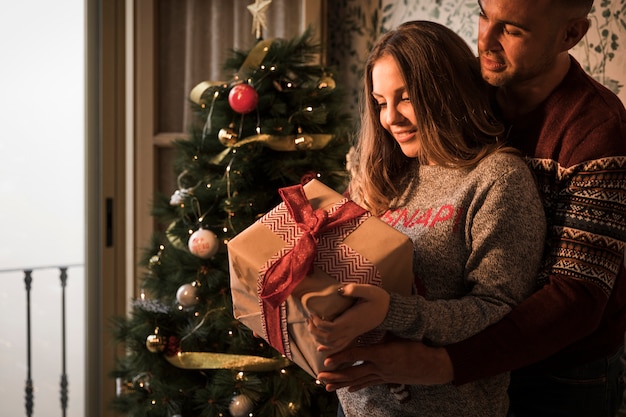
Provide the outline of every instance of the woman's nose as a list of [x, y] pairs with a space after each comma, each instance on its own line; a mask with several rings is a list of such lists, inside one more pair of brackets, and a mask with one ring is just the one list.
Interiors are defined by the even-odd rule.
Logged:
[[386, 117], [386, 122], [390, 125], [396, 123], [403, 118], [402, 114], [400, 113], [395, 105], [389, 105], [387, 106]]

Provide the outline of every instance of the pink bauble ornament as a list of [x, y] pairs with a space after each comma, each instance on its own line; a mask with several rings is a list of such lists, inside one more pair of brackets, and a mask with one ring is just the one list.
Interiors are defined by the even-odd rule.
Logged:
[[216, 254], [219, 247], [219, 242], [217, 236], [209, 230], [200, 228], [191, 235], [188, 242], [188, 247], [191, 253], [201, 258], [206, 259], [210, 258]]
[[258, 94], [256, 90], [248, 84], [242, 83], [232, 87], [229, 93], [228, 100], [230, 107], [236, 112], [242, 114], [248, 113], [254, 110], [258, 103]]
[[177, 291], [176, 298], [178, 302], [182, 307], [186, 308], [194, 306], [198, 303], [197, 293], [197, 289], [194, 285], [190, 283], [191, 284], [182, 284]]
[[249, 414], [252, 410], [254, 404], [252, 400], [248, 396], [241, 394], [233, 396], [229, 405], [229, 410], [230, 414], [234, 417], [243, 417]]

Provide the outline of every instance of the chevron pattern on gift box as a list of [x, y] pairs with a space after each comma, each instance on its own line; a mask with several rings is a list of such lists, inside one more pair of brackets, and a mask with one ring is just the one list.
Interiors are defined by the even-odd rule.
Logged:
[[[372, 214], [368, 213], [328, 230], [324, 230], [318, 238], [318, 249], [314, 265], [338, 281], [345, 283], [365, 283], [379, 286], [383, 283], [379, 272], [373, 264], [353, 249], [343, 243], [344, 239]], [[291, 250], [303, 233], [293, 220], [285, 204], [280, 203], [259, 221], [284, 241], [285, 245], [280, 252], [267, 261], [261, 272], [262, 275], [275, 262]], [[328, 212], [330, 216], [349, 200], [343, 199], [332, 206]]]
[[324, 233], [320, 238], [318, 244], [318, 252], [313, 264], [338, 281], [345, 283], [355, 283], [370, 284], [380, 286], [382, 285], [382, 280], [380, 274], [373, 264], [349, 246], [343, 243], [343, 240], [365, 220], [364, 215], [330, 230]]

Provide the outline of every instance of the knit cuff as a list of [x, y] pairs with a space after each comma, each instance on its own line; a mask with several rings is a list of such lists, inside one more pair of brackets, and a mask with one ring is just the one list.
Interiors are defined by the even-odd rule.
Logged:
[[378, 326], [378, 329], [388, 331], [400, 337], [415, 338], [420, 326], [421, 321], [418, 316], [418, 308], [417, 306], [419, 297], [413, 296], [404, 297], [394, 293], [390, 293], [390, 300], [389, 309], [385, 318], [382, 323]]

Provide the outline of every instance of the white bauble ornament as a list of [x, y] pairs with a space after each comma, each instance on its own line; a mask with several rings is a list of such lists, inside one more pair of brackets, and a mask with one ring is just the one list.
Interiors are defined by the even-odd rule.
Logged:
[[201, 258], [206, 259], [210, 258], [216, 254], [219, 247], [219, 242], [217, 236], [209, 230], [200, 228], [191, 235], [188, 242], [188, 246], [191, 253]]
[[180, 287], [177, 291], [176, 298], [178, 302], [181, 306], [186, 308], [194, 306], [198, 303], [197, 292], [196, 286], [190, 283], [191, 284], [185, 284]]
[[252, 410], [253, 406], [253, 402], [248, 396], [241, 394], [234, 396], [231, 401], [229, 405], [229, 411], [233, 417], [243, 417], [249, 414]]
[[170, 199], [170, 205], [175, 206], [179, 206], [183, 204], [184, 204], [185, 199], [191, 195], [190, 190], [192, 189], [186, 188], [182, 188], [180, 189], [175, 191], [172, 195]]

